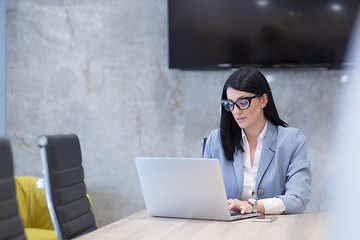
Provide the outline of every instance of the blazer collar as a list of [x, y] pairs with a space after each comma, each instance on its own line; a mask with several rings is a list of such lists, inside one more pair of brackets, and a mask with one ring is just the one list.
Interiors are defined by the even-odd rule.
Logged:
[[256, 191], [258, 188], [259, 184], [261, 181], [266, 171], [273, 159], [275, 155], [276, 146], [277, 142], [277, 134], [278, 130], [276, 126], [269, 121], [268, 122], [268, 128], [263, 145], [262, 151], [259, 164], [256, 181]]

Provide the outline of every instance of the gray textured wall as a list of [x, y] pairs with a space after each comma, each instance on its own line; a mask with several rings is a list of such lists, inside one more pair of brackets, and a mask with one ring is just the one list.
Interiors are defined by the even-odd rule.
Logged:
[[[79, 136], [82, 148], [86, 182], [93, 206], [98, 225], [102, 226], [143, 209], [144, 204], [134, 162], [135, 156], [201, 157], [201, 139], [218, 126], [220, 109], [220, 96], [223, 83], [232, 71], [184, 71], [168, 69], [167, 4], [165, 0], [138, 0], [134, 1], [114, 0], [71, 1], [9, 0], [7, 8], [7, 132], [13, 146], [16, 174], [41, 176], [41, 164], [39, 150], [36, 145], [36, 138], [42, 134], [75, 133]], [[326, 188], [332, 175], [326, 168], [332, 148], [333, 125], [336, 121], [338, 91], [344, 84], [344, 72], [339, 70], [303, 70], [263, 70], [269, 78], [280, 116], [292, 126], [300, 128], [307, 137], [308, 156], [312, 163], [313, 189], [308, 211], [322, 211], [326, 205]]]

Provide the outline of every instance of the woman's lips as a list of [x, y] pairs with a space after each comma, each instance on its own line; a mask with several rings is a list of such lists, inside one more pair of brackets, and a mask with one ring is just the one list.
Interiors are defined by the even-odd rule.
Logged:
[[236, 121], [238, 122], [242, 122], [247, 118], [245, 117], [236, 117]]

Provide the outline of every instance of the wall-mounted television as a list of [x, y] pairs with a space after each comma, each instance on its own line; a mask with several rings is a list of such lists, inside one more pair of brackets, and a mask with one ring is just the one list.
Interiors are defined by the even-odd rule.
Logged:
[[346, 65], [345, 59], [347, 47], [356, 19], [360, 4], [360, 0], [168, 0], [169, 67], [181, 69], [210, 69], [233, 68], [242, 65], [249, 65], [262, 68], [271, 67], [318, 67], [339, 68]]

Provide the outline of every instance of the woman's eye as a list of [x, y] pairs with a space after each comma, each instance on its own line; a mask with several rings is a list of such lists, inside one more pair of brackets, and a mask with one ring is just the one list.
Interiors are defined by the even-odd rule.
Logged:
[[242, 106], [246, 106], [248, 103], [248, 101], [246, 100], [242, 100], [237, 103], [240, 104]]

